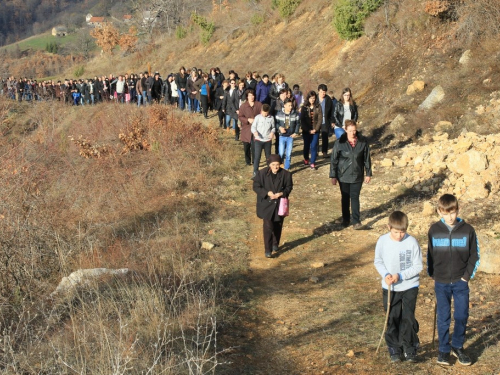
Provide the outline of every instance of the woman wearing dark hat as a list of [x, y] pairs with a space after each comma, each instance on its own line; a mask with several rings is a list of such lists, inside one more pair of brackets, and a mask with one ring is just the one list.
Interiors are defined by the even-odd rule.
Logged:
[[268, 161], [269, 166], [260, 170], [253, 179], [253, 189], [257, 195], [257, 216], [263, 220], [263, 230], [265, 250], [265, 256], [271, 259], [273, 251], [277, 252], [283, 227], [284, 217], [278, 214], [281, 198], [288, 198], [293, 188], [292, 174], [280, 167], [281, 159], [279, 155], [274, 154], [269, 156]]

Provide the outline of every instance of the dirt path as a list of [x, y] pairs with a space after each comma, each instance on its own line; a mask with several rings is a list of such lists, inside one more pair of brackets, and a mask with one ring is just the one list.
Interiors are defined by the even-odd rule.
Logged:
[[[302, 141], [294, 145], [292, 161], [294, 187], [290, 202], [291, 216], [285, 220], [283, 237], [278, 256], [272, 259], [264, 258], [262, 223], [255, 215], [255, 197], [253, 191], [248, 192], [248, 220], [251, 225], [249, 270], [241, 293], [243, 302], [237, 312], [239, 324], [231, 329], [238, 345], [229, 358], [232, 363], [227, 373], [248, 374], [337, 374], [354, 373], [361, 374], [407, 372], [427, 374], [442, 373], [443, 369], [434, 365], [436, 353], [431, 346], [433, 314], [433, 287], [423, 271], [416, 315], [420, 321], [421, 363], [390, 365], [384, 344], [377, 358], [375, 352], [384, 322], [384, 313], [382, 308], [380, 279], [373, 266], [374, 247], [379, 235], [386, 233], [387, 213], [395, 209], [420, 210], [420, 202], [413, 203], [406, 197], [399, 196], [382, 187], [390, 185], [395, 176], [375, 174], [372, 184], [364, 186], [361, 195], [361, 207], [364, 230], [343, 229], [334, 221], [340, 218], [340, 192], [337, 186], [333, 187], [328, 178], [329, 160], [321, 160], [317, 171], [301, 166]], [[466, 370], [468, 374], [497, 374], [500, 366], [493, 364], [499, 353], [498, 332], [494, 332], [495, 325], [487, 326], [490, 330], [476, 335], [483, 319], [499, 317], [492, 304], [480, 304], [487, 308], [471, 308], [471, 330], [468, 343], [474, 358], [485, 357]], [[482, 288], [480, 295], [471, 285], [471, 300], [493, 301], [500, 288], [499, 278], [480, 274], [477, 279], [489, 288]], [[425, 239], [417, 237], [422, 247], [425, 255]], [[453, 371], [462, 370], [457, 364]]]

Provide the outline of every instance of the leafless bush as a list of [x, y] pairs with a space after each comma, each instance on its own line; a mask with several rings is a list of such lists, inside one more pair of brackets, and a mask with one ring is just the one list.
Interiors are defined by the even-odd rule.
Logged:
[[460, 40], [471, 42], [478, 39], [497, 38], [500, 33], [500, 3], [496, 0], [466, 0], [457, 8], [458, 24], [457, 35]]
[[[219, 140], [216, 132], [198, 123], [189, 123], [173, 114], [164, 106], [153, 106], [146, 109], [108, 104], [85, 108], [89, 122], [81, 122], [81, 108], [73, 108], [53, 103], [56, 109], [41, 117], [35, 130], [29, 133], [18, 131], [38, 107], [26, 107], [27, 112], [19, 114], [22, 104], [15, 103], [9, 109], [10, 134], [15, 134], [15, 147], [0, 141], [0, 330], [3, 334], [0, 349], [0, 373], [69, 373], [116, 374], [131, 372], [176, 374], [181, 373], [210, 374], [217, 365], [216, 328], [224, 315], [217, 306], [223, 306], [220, 282], [211, 280], [205, 265], [208, 254], [201, 253], [197, 244], [208, 222], [222, 211], [215, 203], [228, 196], [228, 189], [221, 189], [223, 175], [234, 172], [233, 156]], [[112, 281], [81, 290], [76, 298], [51, 302], [47, 299], [62, 277], [79, 268], [118, 268], [127, 267], [145, 276], [125, 282]], [[140, 112], [140, 125], [151, 145], [151, 152], [120, 154], [119, 130], [131, 127]], [[108, 144], [114, 158], [80, 158], [81, 149], [72, 144], [67, 134], [82, 134], [82, 140], [94, 140], [88, 144]]]
[[429, 0], [431, 1], [426, 1], [425, 6], [425, 12], [433, 16], [439, 16], [444, 14], [449, 11], [451, 6], [451, 2], [448, 0]]

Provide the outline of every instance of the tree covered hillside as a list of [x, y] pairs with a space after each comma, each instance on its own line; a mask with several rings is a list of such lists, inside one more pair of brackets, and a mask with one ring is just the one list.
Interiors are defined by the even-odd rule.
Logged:
[[110, 0], [106, 1], [88, 0], [0, 0], [0, 45], [7, 45], [35, 34], [43, 32], [56, 25], [61, 24], [71, 28], [82, 26], [85, 22], [85, 15], [90, 12], [98, 16], [108, 16], [117, 8], [127, 9], [128, 0]]

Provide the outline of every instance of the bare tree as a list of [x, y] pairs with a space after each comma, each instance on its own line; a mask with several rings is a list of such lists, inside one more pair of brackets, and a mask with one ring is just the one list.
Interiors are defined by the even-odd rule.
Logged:
[[211, 7], [211, 3], [205, 0], [133, 0], [133, 8], [137, 18], [136, 20], [138, 28], [144, 30], [151, 36], [155, 28], [170, 33], [184, 20], [188, 20], [192, 12], [203, 12], [210, 11]]
[[89, 31], [86, 29], [81, 29], [77, 31], [75, 43], [74, 43], [77, 51], [78, 51], [83, 55], [85, 59], [89, 59], [91, 51], [95, 48], [96, 45], [93, 37], [91, 37]]

